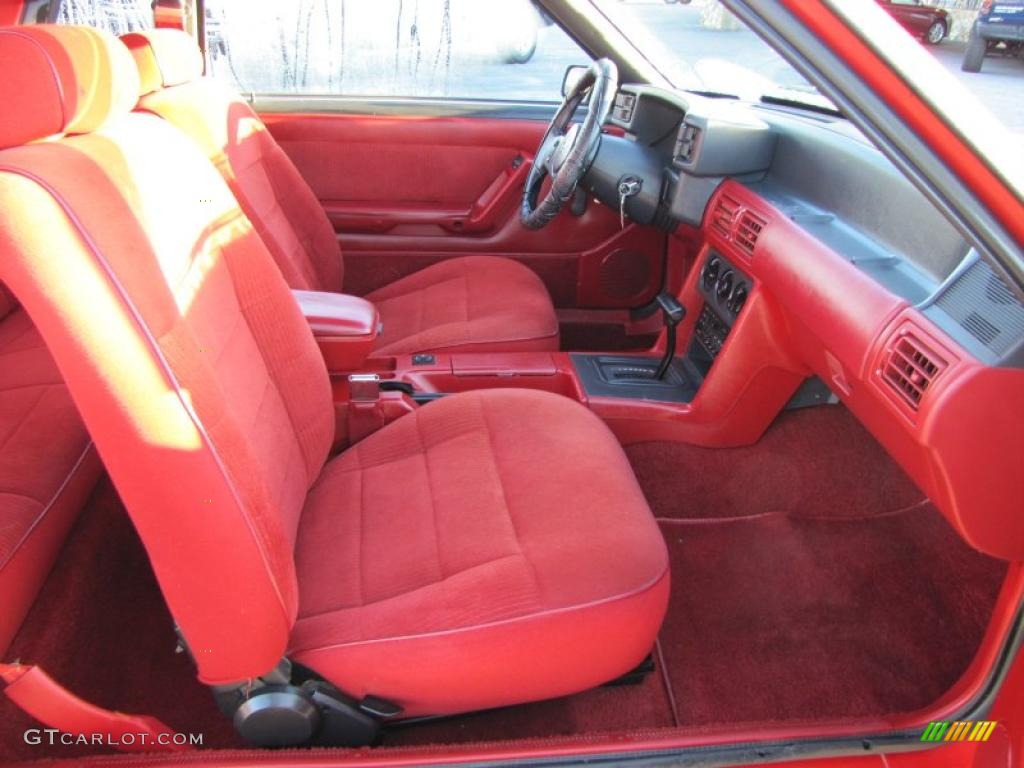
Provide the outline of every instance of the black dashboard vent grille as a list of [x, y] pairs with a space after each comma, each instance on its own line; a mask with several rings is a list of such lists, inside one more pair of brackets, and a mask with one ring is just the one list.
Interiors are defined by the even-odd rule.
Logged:
[[935, 306], [940, 309], [982, 344], [997, 355], [1002, 356], [1011, 350], [1024, 336], [1024, 307], [1000, 276], [994, 272], [988, 263], [979, 259], [944, 289], [935, 302]]
[[718, 199], [711, 213], [711, 226], [720, 234], [728, 238], [732, 233], [733, 223], [740, 206], [738, 202], [727, 195], [722, 194]]
[[766, 225], [765, 220], [748, 210], [742, 213], [737, 223], [734, 238], [737, 245], [743, 250], [752, 255], [754, 252], [758, 238]]
[[693, 160], [700, 137], [701, 131], [698, 126], [684, 123], [678, 135], [674, 151], [674, 159], [677, 163], [684, 164], [689, 164]]
[[613, 109], [613, 116], [618, 120], [626, 124], [631, 122], [636, 101], [636, 95], [625, 92], [619, 92], [616, 96]]
[[917, 410], [927, 389], [946, 366], [946, 363], [914, 336], [908, 333], [900, 335], [890, 348], [882, 370], [883, 378], [913, 410]]

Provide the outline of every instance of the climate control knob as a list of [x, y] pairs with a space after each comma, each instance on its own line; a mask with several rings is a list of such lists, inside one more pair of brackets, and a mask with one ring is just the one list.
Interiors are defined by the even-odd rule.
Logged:
[[721, 269], [721, 262], [719, 258], [715, 257], [711, 257], [707, 262], [704, 268], [702, 276], [702, 282], [703, 286], [706, 291], [711, 291], [717, 280]]
[[748, 297], [748, 287], [742, 282], [737, 284], [730, 295], [726, 305], [728, 310], [734, 315], [738, 315]]
[[725, 302], [732, 292], [734, 281], [734, 272], [730, 269], [724, 272], [718, 279], [715, 288], [716, 294], [720, 302]]

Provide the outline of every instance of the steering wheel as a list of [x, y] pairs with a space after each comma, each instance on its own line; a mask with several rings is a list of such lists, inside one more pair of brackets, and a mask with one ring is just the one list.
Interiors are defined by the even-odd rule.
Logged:
[[[573, 195], [579, 182], [590, 167], [599, 149], [602, 128], [611, 109], [618, 84], [617, 66], [610, 59], [603, 58], [594, 61], [567, 95], [552, 120], [541, 142], [525, 185], [520, 214], [521, 223], [528, 229], [539, 229], [547, 225], [559, 212], [567, 200]], [[572, 123], [573, 116], [589, 92], [590, 96], [586, 116], [582, 123]], [[549, 175], [553, 181], [544, 199], [537, 201], [543, 182]]]

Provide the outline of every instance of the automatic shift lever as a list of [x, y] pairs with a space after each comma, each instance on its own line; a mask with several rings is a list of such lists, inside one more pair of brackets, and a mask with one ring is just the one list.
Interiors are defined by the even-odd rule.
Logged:
[[686, 309], [675, 297], [664, 291], [657, 296], [656, 301], [661, 309], [667, 330], [666, 351], [653, 378], [660, 380], [664, 378], [675, 356], [677, 341], [676, 328], [685, 317]]

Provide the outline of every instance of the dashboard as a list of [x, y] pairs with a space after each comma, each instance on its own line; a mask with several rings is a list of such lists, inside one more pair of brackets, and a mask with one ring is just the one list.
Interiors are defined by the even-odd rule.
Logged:
[[[860, 419], [973, 547], [1000, 557], [1024, 558], [1024, 488], [1019, 465], [1024, 452], [1024, 305], [1005, 280], [887, 159], [842, 118], [627, 84], [618, 93], [608, 122], [624, 135], [606, 134], [582, 185], [600, 201], [627, 214], [633, 221], [675, 233], [698, 232], [701, 245], [679, 295], [690, 312], [688, 357], [704, 379], [692, 407], [729, 397], [729, 408], [744, 408], [744, 401], [782, 407], [765, 394], [763, 370], [786, 367], [820, 379]], [[620, 202], [618, 185], [625, 176], [639, 181], [637, 192]]]

